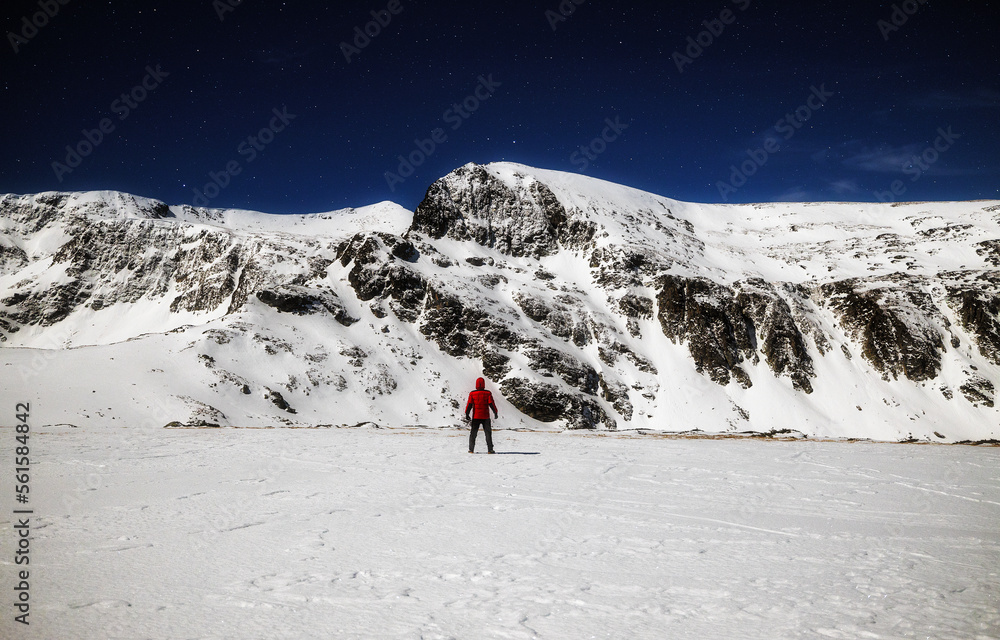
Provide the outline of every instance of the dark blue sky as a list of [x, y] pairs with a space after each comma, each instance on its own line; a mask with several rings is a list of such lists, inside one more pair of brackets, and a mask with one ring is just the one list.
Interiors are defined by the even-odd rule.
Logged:
[[[171, 204], [198, 202], [274, 212], [316, 212], [390, 199], [413, 209], [432, 181], [466, 162], [512, 161], [608, 179], [683, 200], [745, 202], [783, 200], [958, 200], [1000, 197], [1000, 2], [767, 2], [763, 0], [621, 3], [596, 1], [412, 2], [407, 0], [325, 3], [209, 0], [164, 3], [7, 0], [0, 13], [5, 38], [0, 63], [4, 132], [0, 166], [0, 192], [112, 189], [158, 198]], [[342, 41], [354, 45], [356, 28], [378, 34], [345, 53]], [[417, 161], [400, 171], [399, 155]], [[370, 24], [373, 10], [387, 25]]]

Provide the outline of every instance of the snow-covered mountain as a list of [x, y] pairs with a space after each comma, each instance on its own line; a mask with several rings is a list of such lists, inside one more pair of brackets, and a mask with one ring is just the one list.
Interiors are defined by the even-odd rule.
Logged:
[[463, 166], [433, 184], [414, 213], [391, 203], [314, 215], [292, 216], [174, 206], [113, 191], [0, 196], [0, 374], [4, 399], [36, 398], [36, 418], [51, 423], [272, 426], [457, 424], [474, 377], [485, 375], [499, 400], [502, 426], [767, 433], [798, 432], [813, 436], [956, 441], [997, 439], [1000, 412], [994, 401], [1000, 361], [1000, 202], [914, 203], [797, 203], [713, 205], [685, 203], [580, 175], [498, 163]]

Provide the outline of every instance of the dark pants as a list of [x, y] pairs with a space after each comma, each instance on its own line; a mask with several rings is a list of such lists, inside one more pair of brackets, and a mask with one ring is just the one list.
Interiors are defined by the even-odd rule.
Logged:
[[494, 448], [492, 439], [491, 428], [491, 423], [490, 419], [473, 419], [471, 422], [471, 428], [469, 442], [469, 450], [470, 452], [474, 451], [479, 426], [482, 425], [486, 440], [488, 451], [493, 451]]

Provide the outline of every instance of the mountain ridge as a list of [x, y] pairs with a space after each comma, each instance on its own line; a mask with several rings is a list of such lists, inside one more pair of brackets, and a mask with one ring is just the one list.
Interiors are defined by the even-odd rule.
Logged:
[[[469, 164], [434, 182], [414, 213], [390, 203], [317, 214], [288, 216], [177, 206], [115, 192], [0, 197], [0, 352], [25, 390], [42, 379], [60, 383], [56, 366], [30, 367], [40, 349], [55, 349], [51, 362], [66, 360], [66, 346], [119, 353], [141, 383], [160, 390], [163, 423], [256, 424], [456, 424], [464, 383], [483, 373], [495, 384], [511, 422], [530, 428], [648, 429], [715, 433], [797, 431], [808, 435], [886, 439], [982, 440], [996, 437], [995, 382], [1000, 371], [1000, 203], [771, 203], [726, 206], [686, 203], [596, 179], [507, 163]], [[186, 381], [165, 389], [141, 363], [157, 342], [176, 358], [162, 364]], [[52, 422], [70, 422], [75, 405], [67, 405]], [[132, 407], [119, 419], [142, 420], [149, 414]]]

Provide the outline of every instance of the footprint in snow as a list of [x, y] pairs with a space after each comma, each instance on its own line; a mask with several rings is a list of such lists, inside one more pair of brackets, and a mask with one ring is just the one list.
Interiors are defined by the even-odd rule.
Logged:
[[74, 609], [80, 609], [92, 607], [100, 609], [106, 609], [125, 608], [133, 606], [129, 602], [121, 600], [113, 600], [104, 600], [79, 604], [68, 604], [69, 608]]

